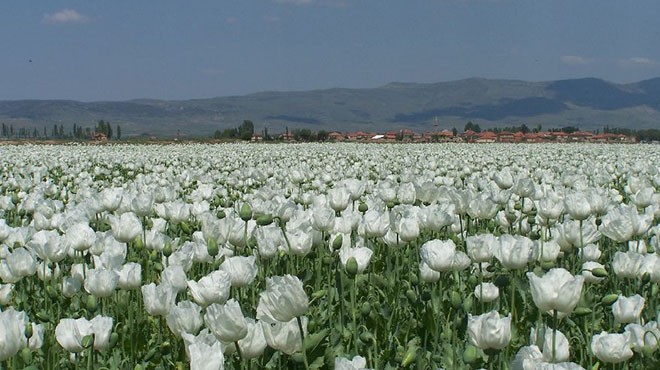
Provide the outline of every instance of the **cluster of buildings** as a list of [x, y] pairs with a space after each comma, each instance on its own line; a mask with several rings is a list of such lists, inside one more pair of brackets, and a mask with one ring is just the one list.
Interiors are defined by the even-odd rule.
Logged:
[[[477, 132], [470, 130], [460, 133], [444, 130], [435, 132], [417, 133], [409, 129], [403, 129], [399, 131], [392, 130], [382, 134], [361, 131], [345, 133], [334, 131], [328, 134], [328, 141], [363, 142], [411, 142], [415, 143], [444, 142], [489, 143], [569, 143], [573, 142], [588, 143], [636, 143], [636, 137], [610, 133], [598, 134], [586, 131], [578, 131], [570, 133], [558, 131], [528, 132], [530, 133], [504, 131], [498, 132], [489, 131]], [[282, 135], [281, 140], [291, 142], [294, 138], [290, 135]]]

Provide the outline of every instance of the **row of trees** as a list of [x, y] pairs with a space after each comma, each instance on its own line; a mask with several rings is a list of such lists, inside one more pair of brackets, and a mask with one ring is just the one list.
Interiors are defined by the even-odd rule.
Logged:
[[49, 139], [87, 139], [92, 138], [92, 133], [102, 133], [109, 139], [121, 140], [121, 129], [120, 125], [116, 125], [114, 131], [109, 121], [99, 120], [94, 128], [90, 127], [83, 127], [74, 123], [70, 131], [65, 131], [64, 125], [60, 125], [54, 124], [50, 130], [44, 125], [43, 130], [33, 127], [29, 128], [25, 127], [21, 127], [17, 129], [11, 124], [1, 123], [0, 137], [9, 138]]

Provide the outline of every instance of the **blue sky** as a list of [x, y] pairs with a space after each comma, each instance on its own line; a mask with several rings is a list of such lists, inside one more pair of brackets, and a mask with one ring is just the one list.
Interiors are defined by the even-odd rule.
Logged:
[[499, 78], [537, 81], [594, 76], [622, 84], [660, 76], [660, 0], [281, 0], [111, 1], [5, 0], [0, 5], [0, 100], [29, 99], [124, 100], [137, 98], [184, 99], [239, 95], [268, 90], [288, 91], [343, 87], [359, 88], [380, 86], [389, 82], [441, 82], [473, 77]]

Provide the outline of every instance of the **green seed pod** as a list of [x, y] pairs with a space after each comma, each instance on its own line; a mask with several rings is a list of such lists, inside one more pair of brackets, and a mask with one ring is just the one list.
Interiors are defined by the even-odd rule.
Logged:
[[189, 223], [185, 221], [184, 221], [180, 223], [181, 230], [187, 235], [191, 234], [191, 229]]
[[473, 286], [477, 285], [478, 281], [476, 276], [474, 275], [470, 275], [467, 280], [469, 285]]
[[357, 261], [354, 257], [350, 257], [347, 262], [345, 267], [347, 275], [352, 278], [358, 273], [358, 265]]
[[172, 253], [172, 246], [170, 240], [166, 241], [165, 245], [163, 249], [163, 254], [165, 257], [169, 257]]
[[217, 210], [216, 217], [219, 219], [224, 219], [226, 216], [226, 212], [225, 214], [224, 210], [219, 210], [218, 212]]
[[365, 301], [362, 305], [361, 308], [360, 312], [362, 316], [368, 316], [371, 312], [372, 307], [371, 307], [370, 303]]
[[602, 223], [602, 219], [599, 217], [597, 217], [595, 221], [596, 226], [599, 227]]
[[386, 205], [388, 209], [392, 209], [395, 205], [395, 202], [391, 201], [387, 201], [389, 202], [386, 202]]
[[32, 325], [28, 323], [26, 326], [25, 333], [26, 338], [28, 338], [28, 339], [32, 337], [33, 331]]
[[464, 362], [469, 364], [474, 363], [477, 359], [478, 358], [477, 354], [477, 350], [475, 346], [471, 345], [467, 345], [463, 353], [463, 360]]
[[363, 213], [367, 212], [368, 208], [368, 205], [366, 203], [362, 202], [361, 202], [358, 207], [358, 211], [362, 213]]
[[23, 348], [20, 352], [20, 357], [23, 362], [27, 364], [28, 363], [32, 362], [32, 353], [30, 350], [30, 348], [26, 347], [27, 348]]
[[94, 334], [89, 334], [91, 335], [84, 336], [81, 341], [81, 344], [83, 348], [89, 348], [93, 345], [94, 341]]
[[369, 345], [373, 343], [373, 335], [369, 332], [365, 331], [360, 334], [359, 338], [364, 344]]
[[410, 282], [413, 286], [417, 286], [419, 283], [419, 278], [417, 274], [416, 273], [412, 273], [410, 276]]
[[462, 306], [464, 311], [466, 312], [470, 312], [472, 308], [473, 304], [473, 300], [471, 299], [465, 299], [463, 302]]
[[135, 247], [137, 251], [142, 251], [144, 248], [144, 242], [141, 237], [137, 237], [135, 241]]
[[601, 299], [601, 303], [605, 306], [608, 306], [613, 304], [618, 298], [618, 294], [616, 294], [612, 293], [605, 296]]
[[109, 343], [110, 344], [110, 348], [114, 348], [116, 344], [117, 344], [119, 340], [119, 336], [118, 333], [114, 332], [112, 334], [111, 332]]
[[410, 303], [413, 304], [417, 303], [418, 297], [416, 292], [412, 289], [408, 289], [406, 292], [406, 296]]
[[452, 305], [454, 308], [458, 308], [461, 307], [463, 300], [463, 299], [459, 293], [455, 291], [452, 291], [450, 294], [450, 301]]
[[242, 220], [246, 222], [250, 220], [251, 219], [253, 214], [251, 206], [247, 203], [243, 203], [241, 207], [239, 212], [239, 216]]
[[343, 238], [342, 234], [338, 234], [335, 238], [332, 243], [332, 249], [336, 251], [337, 250], [338, 250], [342, 247], [343, 243]]
[[577, 307], [573, 312], [574, 315], [578, 317], [588, 315], [592, 313], [592, 309], [591, 309], [587, 307]]
[[88, 295], [85, 302], [85, 305], [88, 311], [91, 313], [95, 312], [98, 307], [98, 302], [96, 297], [92, 295]]
[[157, 272], [162, 272], [163, 270], [163, 265], [160, 263], [155, 263], [154, 266], [154, 270]]
[[532, 231], [529, 236], [531, 240], [535, 241], [539, 240], [541, 236], [540, 235], [538, 231]]
[[273, 218], [272, 215], [268, 214], [264, 214], [257, 217], [256, 221], [257, 225], [261, 226], [265, 226], [269, 225], [273, 222]]
[[216, 240], [212, 238], [207, 242], [207, 251], [210, 256], [213, 257], [217, 256], [217, 255], [219, 252], [219, 248]]
[[598, 267], [591, 270], [591, 274], [596, 277], [600, 278], [604, 278], [608, 276], [608, 275], [607, 271], [603, 268]]

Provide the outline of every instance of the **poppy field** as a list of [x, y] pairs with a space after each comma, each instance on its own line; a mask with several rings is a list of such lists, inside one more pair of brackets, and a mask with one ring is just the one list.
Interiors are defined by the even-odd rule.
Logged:
[[525, 369], [650, 369], [660, 367], [658, 312], [660, 273], [660, 148], [652, 145], [558, 144], [280, 144], [169, 145], [0, 145], [0, 369]]

